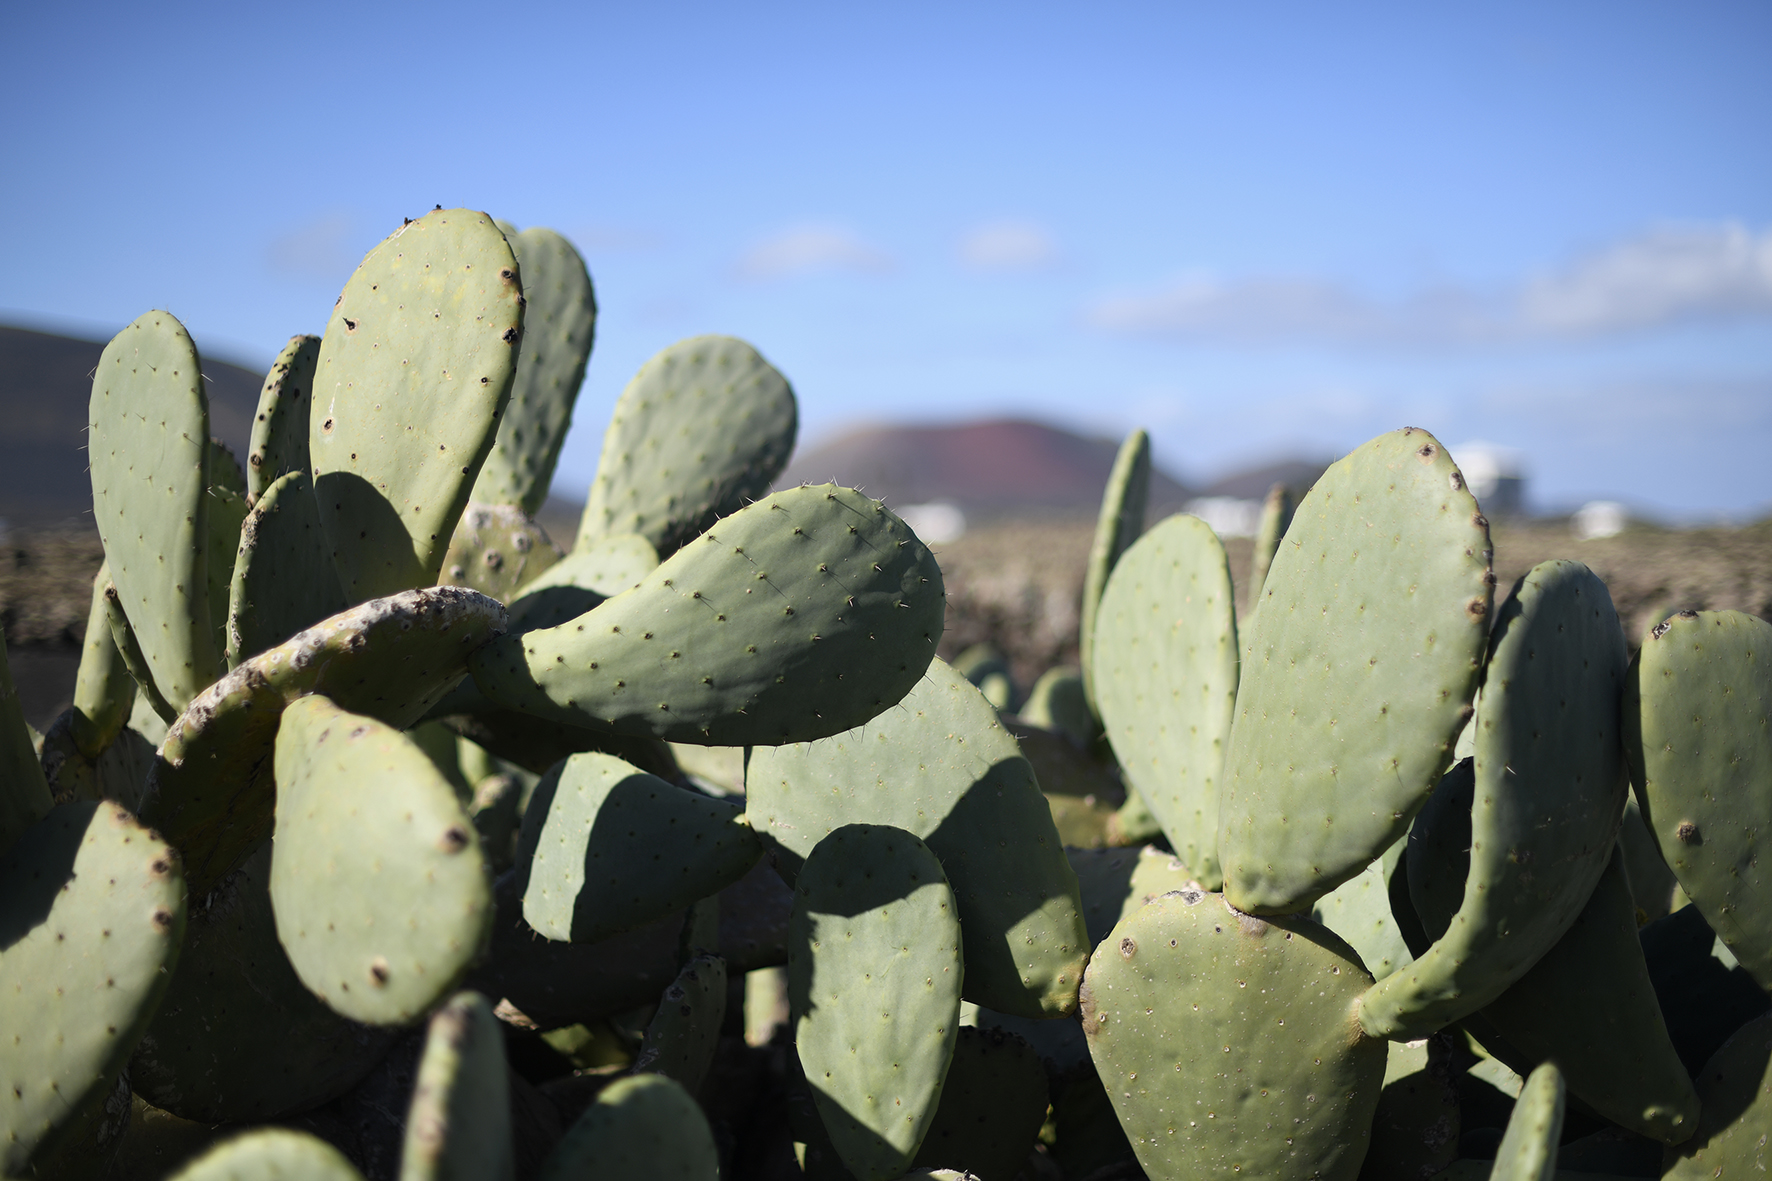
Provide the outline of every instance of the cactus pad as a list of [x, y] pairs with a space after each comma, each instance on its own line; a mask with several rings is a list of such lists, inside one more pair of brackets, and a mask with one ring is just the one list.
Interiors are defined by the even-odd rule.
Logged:
[[271, 849], [268, 840], [239, 868], [199, 899], [188, 916], [184, 946], [164, 997], [130, 1061], [129, 1074], [136, 1093], [153, 1106], [205, 1124], [256, 1122], [281, 1118], [335, 1098], [373, 1068], [386, 1053], [393, 1034], [364, 1027], [338, 1016], [302, 984], [278, 941], [269, 892]]
[[1444, 448], [1426, 431], [1408, 428], [1375, 438], [1331, 467], [1301, 503], [1261, 592], [1260, 606], [1245, 633], [1236, 711], [1227, 750], [1218, 840], [1228, 900], [1255, 914], [1298, 911], [1358, 873], [1398, 840], [1445, 768], [1478, 678], [1490, 617], [1493, 581], [1487, 523]]
[[309, 471], [308, 436], [313, 385], [322, 338], [311, 335], [293, 336], [276, 357], [261, 389], [252, 427], [246, 474], [249, 503], [255, 505], [269, 487], [287, 473]]
[[948, 874], [966, 930], [966, 998], [1004, 1013], [1033, 1018], [1070, 1013], [1088, 948], [1076, 878], [1063, 853], [1049, 809], [1028, 766], [982, 693], [938, 659], [921, 682], [893, 709], [845, 734], [797, 746], [753, 749], [747, 770], [747, 809], [777, 868], [789, 876], [826, 834], [851, 821], [898, 826], [927, 841]]
[[250, 852], [269, 830], [273, 796], [269, 760], [283, 707], [308, 694], [325, 694], [342, 708], [368, 714], [394, 727], [412, 726], [462, 675], [468, 653], [503, 629], [503, 608], [477, 592], [455, 587], [432, 587], [374, 600], [332, 617], [246, 662], [201, 694], [171, 728], [161, 746], [142, 816], [182, 851], [193, 892], [204, 891]]
[[81, 754], [96, 760], [126, 725], [136, 692], [135, 682], [126, 669], [110, 632], [104, 591], [110, 583], [108, 565], [102, 564], [95, 578], [73, 701], [72, 737]]
[[515, 1181], [515, 1163], [508, 1076], [500, 1023], [484, 997], [468, 991], [454, 997], [431, 1018], [406, 1121], [406, 1134], [401, 1159], [401, 1181]]
[[441, 580], [446, 583], [471, 587], [507, 603], [523, 585], [553, 566], [560, 557], [544, 530], [520, 508], [506, 504], [470, 503], [464, 511], [444, 559]]
[[526, 811], [518, 859], [525, 872], [524, 917], [533, 928], [549, 939], [590, 943], [643, 925], [715, 893], [742, 877], [760, 860], [762, 849], [738, 805], [680, 788], [611, 755], [587, 751], [558, 763], [537, 786]]
[[208, 410], [195, 346], [182, 325], [169, 313], [156, 311], [139, 317], [107, 344], [95, 373], [89, 416], [88, 448], [96, 521], [124, 614], [131, 622], [152, 678], [173, 709], [180, 709], [221, 673], [221, 662], [211, 623], [206, 565], [209, 498]]
[[1400, 840], [1361, 873], [1318, 900], [1313, 906], [1312, 917], [1347, 941], [1359, 954], [1362, 963], [1376, 980], [1381, 980], [1413, 960], [1392, 912], [1389, 899], [1390, 882], [1398, 867], [1406, 842]]
[[[836, 829], [813, 849], [798, 873], [789, 937], [789, 994], [797, 1051], [820, 1118], [838, 1156], [859, 1181], [889, 1181], [907, 1171], [934, 1118], [958, 1036], [962, 973], [960, 920], [940, 861], [916, 835], [884, 825], [855, 824]], [[887, 1062], [874, 1061], [872, 1053], [889, 1053]]]
[[173, 1175], [170, 1181], [362, 1181], [362, 1175], [337, 1148], [312, 1134], [279, 1128], [267, 1128], [243, 1133], [220, 1143]]
[[1682, 612], [1660, 623], [1645, 640], [1632, 669], [1625, 712], [1626, 748], [1642, 813], [1669, 868], [1719, 936], [1762, 987], [1772, 992], [1772, 866], [1763, 872], [1758, 865], [1759, 837], [1772, 829], [1772, 624], [1742, 612]]
[[138, 691], [128, 724], [149, 733], [141, 724], [141, 715], [145, 709], [159, 720], [161, 728], [177, 718], [178, 713], [159, 690], [132, 628], [123, 611], [121, 598], [114, 583], [107, 583], [104, 589], [106, 619], [118, 656], [129, 676], [136, 684]]
[[1093, 686], [1096, 706], [1123, 772], [1156, 817], [1172, 848], [1203, 886], [1216, 891], [1222, 882], [1217, 849], [1220, 783], [1237, 690], [1238, 656], [1233, 587], [1224, 547], [1209, 525], [1195, 517], [1178, 513], [1155, 526], [1127, 549], [1115, 566], [1095, 614]]
[[727, 514], [764, 495], [787, 462], [797, 435], [797, 404], [787, 380], [750, 345], [732, 337], [698, 336], [671, 345], [646, 362], [621, 394], [606, 432], [596, 476], [590, 489], [575, 549], [584, 550], [611, 533], [639, 533], [662, 555], [668, 555]]
[[[230, 600], [230, 590], [241, 543], [242, 526], [249, 512], [243, 496], [216, 484], [210, 488], [207, 516], [207, 554], [205, 566], [208, 583], [208, 602], [217, 653], [225, 655], [228, 647]], [[304, 581], [313, 575], [305, 570], [302, 575]]]
[[983, 1181], [1012, 1181], [1027, 1164], [1048, 1109], [1048, 1084], [1044, 1064], [1024, 1039], [1004, 1030], [962, 1027], [959, 1034], [936, 1114], [914, 1161], [929, 1168], [959, 1169]]
[[1666, 1150], [1661, 1175], [1668, 1181], [1703, 1181], [1759, 1177], [1772, 1168], [1772, 1074], [1772, 1013], [1744, 1025], [1713, 1055], [1698, 1077], [1698, 1091], [1703, 1107], [1696, 1135], [1684, 1145]]
[[1097, 609], [1115, 564], [1144, 530], [1151, 468], [1149, 433], [1140, 428], [1130, 433], [1120, 446], [1106, 486], [1086, 567], [1082, 602], [1079, 617], [1080, 658], [1086, 697], [1093, 709], [1096, 702], [1093, 661]]
[[603, 537], [588, 549], [575, 551], [520, 588], [517, 596], [509, 605], [512, 633], [555, 627], [575, 619], [607, 599], [639, 585], [659, 563], [657, 553], [645, 538], [637, 534], [617, 534]]
[[280, 477], [261, 493], [256, 504], [241, 524], [229, 595], [229, 619], [225, 645], [231, 669], [290, 638], [299, 632], [346, 609], [346, 599], [332, 564], [313, 493], [312, 477], [305, 471], [292, 471]]
[[1564, 1080], [1555, 1064], [1547, 1062], [1535, 1069], [1527, 1079], [1515, 1104], [1489, 1176], [1492, 1181], [1551, 1181], [1557, 1174], [1556, 1166], [1566, 1101]]
[[184, 884], [175, 854], [122, 808], [110, 803], [78, 802], [54, 808], [0, 857], [0, 998], [5, 997], [4, 1053], [0, 1055], [0, 1173], [25, 1176], [34, 1153], [50, 1134], [110, 1088], [158, 1002], [176, 961], [184, 929]]
[[1476, 723], [1474, 772], [1471, 809], [1471, 860], [1461, 903], [1442, 936], [1406, 970], [1385, 977], [1361, 1003], [1361, 1020], [1368, 1033], [1405, 1040], [1425, 1035], [1490, 1003], [1524, 974], [1562, 937], [1581, 911], [1611, 856], [1626, 789], [1619, 719], [1626, 664], [1622, 632], [1605, 585], [1580, 563], [1544, 562], [1524, 575], [1498, 613]]
[[1078, 878], [1091, 950], [1105, 939], [1115, 925], [1158, 896], [1186, 888], [1201, 889], [1184, 864], [1172, 854], [1154, 846], [1140, 848], [1066, 849], [1066, 855]]
[[754, 745], [806, 741], [842, 732], [889, 708], [916, 684], [933, 655], [943, 627], [944, 600], [939, 566], [907, 526], [882, 505], [851, 490], [827, 485], [792, 488], [749, 506], [714, 526], [647, 576], [638, 587], [559, 627], [507, 636], [475, 654], [469, 663], [477, 686], [493, 703], [559, 722], [712, 745]]
[[593, 345], [597, 310], [591, 279], [579, 254], [563, 236], [546, 228], [533, 227], [507, 238], [522, 271], [525, 301], [522, 347], [510, 398], [492, 449], [478, 475], [471, 500], [516, 507], [526, 514], [535, 514], [546, 499]]
[[1270, 487], [1264, 502], [1262, 513], [1252, 547], [1248, 589], [1251, 611], [1260, 600], [1260, 593], [1279, 547], [1293, 516], [1294, 506], [1291, 491], [1284, 484], [1276, 483]]
[[694, 1099], [681, 1085], [663, 1075], [647, 1074], [620, 1080], [599, 1093], [596, 1100], [569, 1130], [541, 1170], [538, 1181], [575, 1181], [591, 1175], [602, 1181], [718, 1181], [720, 1170], [718, 1153], [709, 1123]]
[[347, 283], [331, 314], [319, 352], [309, 420], [308, 448], [320, 514], [347, 597], [355, 603], [433, 583], [480, 466], [489, 451], [512, 385], [522, 330], [523, 302], [517, 264], [504, 237], [483, 212], [440, 209], [401, 227], [368, 254]]
[[1190, 890], [1159, 897], [1118, 924], [1092, 956], [1083, 987], [1083, 1026], [1102, 1082], [1146, 1174], [1157, 1178], [1308, 1177], [1351, 1180], [1358, 1175], [1386, 1067], [1386, 1044], [1363, 1035], [1355, 1011], [1360, 991], [1370, 981], [1347, 944], [1302, 915], [1269, 920], [1237, 912], [1219, 895]]
[[682, 1084], [692, 1095], [698, 1093], [712, 1063], [726, 1010], [728, 974], [725, 961], [717, 955], [701, 954], [691, 958], [663, 993], [633, 1065], [633, 1071], [665, 1075]]
[[402, 1024], [426, 1012], [455, 985], [482, 950], [492, 917], [492, 901], [479, 842], [455, 792], [420, 749], [398, 731], [369, 717], [348, 713], [322, 696], [303, 697], [285, 709], [276, 742], [276, 820], [270, 888], [279, 939], [302, 981], [341, 1015], [370, 1024]]

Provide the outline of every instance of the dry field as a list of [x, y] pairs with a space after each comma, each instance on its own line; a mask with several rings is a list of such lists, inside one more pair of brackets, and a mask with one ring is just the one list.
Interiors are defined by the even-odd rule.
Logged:
[[[1772, 520], [1737, 529], [1671, 530], [1639, 525], [1614, 538], [1578, 541], [1563, 522], [1499, 522], [1492, 528], [1499, 593], [1535, 563], [1552, 558], [1574, 558], [1590, 565], [1609, 585], [1628, 636], [1633, 640], [1660, 614], [1674, 609], [1739, 609], [1772, 619]], [[1024, 691], [1046, 667], [1076, 661], [1078, 603], [1093, 524], [1085, 520], [1007, 522], [976, 529], [936, 550], [946, 578], [950, 611], [941, 654], [949, 657], [972, 643], [989, 640], [1009, 655], [1017, 683]], [[69, 703], [88, 609], [91, 580], [103, 557], [96, 533], [16, 531], [0, 545], [0, 621], [27, 718], [42, 727]], [[1233, 538], [1227, 546], [1240, 603], [1245, 596], [1251, 542]], [[560, 535], [570, 544], [570, 529], [561, 526]]]

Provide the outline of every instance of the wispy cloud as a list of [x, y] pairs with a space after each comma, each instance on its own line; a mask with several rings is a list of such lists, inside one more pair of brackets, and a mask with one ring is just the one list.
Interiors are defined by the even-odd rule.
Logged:
[[273, 270], [300, 277], [341, 281], [349, 276], [360, 260], [360, 251], [355, 248], [356, 219], [344, 212], [334, 212], [315, 219], [274, 238], [267, 248], [266, 261]]
[[976, 226], [961, 237], [958, 246], [959, 259], [967, 266], [976, 270], [994, 272], [1029, 272], [1048, 268], [1058, 261], [1059, 251], [1055, 238], [1045, 226], [1029, 220], [1000, 220]]
[[843, 227], [823, 224], [805, 224], [786, 229], [758, 243], [741, 256], [734, 269], [737, 277], [749, 280], [772, 280], [821, 271], [842, 271], [877, 273], [891, 270], [894, 264], [892, 257]]
[[1567, 339], [1624, 333], [1690, 321], [1772, 316], [1772, 229], [1756, 234], [1735, 222], [1717, 225], [1662, 228], [1618, 242], [1496, 293], [1454, 286], [1421, 290], [1397, 301], [1378, 301], [1332, 280], [1308, 277], [1262, 277], [1227, 280], [1205, 275], [1185, 276], [1159, 289], [1110, 296], [1088, 310], [1089, 323], [1116, 334], [1233, 341], [1315, 341], [1430, 345], [1517, 340]]

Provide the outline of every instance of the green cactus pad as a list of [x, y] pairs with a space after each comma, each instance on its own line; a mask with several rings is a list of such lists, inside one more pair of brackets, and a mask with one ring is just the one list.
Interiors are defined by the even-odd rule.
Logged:
[[72, 738], [78, 714], [71, 709], [58, 716], [45, 733], [39, 747], [41, 766], [52, 798], [57, 805], [78, 800], [111, 800], [138, 812], [155, 759], [154, 748], [139, 732], [125, 726], [95, 759], [86, 757]]
[[568, 240], [553, 230], [533, 227], [506, 237], [521, 267], [525, 301], [522, 348], [509, 402], [494, 445], [477, 478], [471, 500], [518, 507], [526, 514], [535, 514], [546, 499], [593, 345], [597, 310], [592, 282], [582, 259]]
[[[1573, 924], [1513, 985], [1480, 1011], [1482, 1017], [1528, 1065], [1552, 1059], [1562, 1065], [1567, 1087], [1603, 1117], [1638, 1134], [1673, 1144], [1693, 1134], [1699, 1105], [1690, 1080], [1670, 1040], [1639, 940], [1635, 909], [1619, 852], [1615, 852]], [[1472, 842], [1471, 813], [1474, 783], [1469, 774], [1447, 775], [1417, 819], [1411, 833], [1407, 864], [1412, 905], [1429, 937], [1442, 937], [1466, 893]], [[1594, 991], [1603, 981], [1606, 1003], [1594, 1004]]]
[[2, 631], [0, 633], [0, 855], [4, 855], [18, 838], [50, 812], [53, 800], [13, 682]]
[[320, 514], [348, 600], [358, 602], [433, 583], [509, 396], [522, 332], [523, 298], [517, 263], [504, 237], [483, 212], [438, 210], [395, 231], [363, 259], [333, 309], [318, 353], [307, 444]]
[[1066, 856], [1077, 875], [1091, 950], [1105, 939], [1115, 925], [1158, 896], [1187, 888], [1201, 889], [1184, 864], [1172, 854], [1150, 845], [1142, 848], [1078, 849], [1066, 848]]
[[1093, 709], [1096, 701], [1093, 661], [1097, 609], [1115, 564], [1144, 530], [1151, 466], [1148, 432], [1140, 428], [1129, 434], [1120, 446], [1105, 489], [1085, 573], [1083, 596], [1079, 617], [1080, 661], [1087, 699]]
[[1253, 914], [1301, 910], [1362, 870], [1399, 839], [1447, 765], [1479, 676], [1490, 616], [1493, 583], [1487, 523], [1444, 448], [1426, 431], [1408, 428], [1375, 438], [1332, 466], [1301, 503], [1262, 590], [1261, 605], [1244, 634], [1240, 684], [1226, 758], [1218, 839], [1227, 898]]
[[1553, 1181], [1564, 1119], [1565, 1083], [1555, 1064], [1547, 1062], [1534, 1070], [1528, 1078], [1515, 1104], [1489, 1176], [1492, 1181]]
[[500, 1023], [485, 998], [474, 992], [456, 995], [431, 1018], [407, 1116], [400, 1175], [401, 1181], [515, 1181], [515, 1163], [508, 1075]]
[[1112, 831], [1117, 811], [1127, 795], [1111, 753], [1081, 747], [1065, 734], [1025, 724], [1026, 718], [1005, 715], [1003, 724], [1011, 731], [1024, 758], [1030, 765], [1051, 811], [1056, 830], [1064, 847], [1095, 848], [1121, 843]]
[[502, 638], [474, 655], [470, 663], [476, 685], [493, 703], [571, 725], [712, 745], [756, 745], [808, 741], [848, 730], [894, 705], [922, 677], [943, 630], [944, 600], [940, 567], [908, 527], [881, 504], [849, 489], [828, 485], [800, 487], [773, 495], [725, 518], [648, 575], [641, 584], [570, 623]]
[[131, 679], [136, 682], [138, 694], [131, 713], [129, 724], [143, 730], [139, 716], [144, 708], [160, 720], [162, 727], [178, 717], [178, 712], [166, 699], [157, 686], [133, 630], [124, 614], [121, 598], [114, 583], [107, 583], [103, 591], [107, 624], [119, 657]]
[[527, 807], [517, 860], [525, 875], [524, 918], [536, 931], [553, 940], [590, 943], [639, 927], [715, 893], [741, 878], [761, 859], [762, 847], [743, 816], [743, 806], [680, 788], [607, 753], [589, 752], [571, 756], [542, 777]]
[[137, 1093], [155, 1107], [204, 1124], [263, 1122], [307, 1110], [344, 1092], [383, 1059], [393, 1035], [340, 1018], [302, 984], [278, 941], [269, 892], [271, 849], [268, 840], [239, 868], [199, 899], [189, 914], [183, 949], [165, 996], [129, 1062], [130, 1079]]
[[277, 1128], [250, 1131], [221, 1142], [174, 1174], [169, 1181], [363, 1181], [362, 1175], [337, 1148], [310, 1133]]
[[243, 500], [248, 494], [246, 478], [241, 464], [230, 448], [219, 438], [212, 435], [208, 441], [209, 471], [208, 478], [210, 482], [212, 494], [216, 488], [222, 489]]
[[1024, 1039], [1003, 1030], [961, 1027], [934, 1118], [913, 1163], [935, 1170], [960, 1170], [983, 1181], [1012, 1181], [1027, 1164], [1048, 1109], [1048, 1084], [1044, 1064]]
[[81, 754], [96, 760], [125, 727], [134, 700], [136, 685], [124, 664], [110, 631], [104, 591], [110, 583], [108, 564], [102, 564], [93, 582], [91, 602], [73, 698], [72, 737]]
[[[243, 496], [218, 485], [210, 488], [207, 517], [208, 549], [205, 566], [208, 583], [208, 601], [214, 633], [216, 651], [225, 655], [228, 648], [229, 630], [230, 590], [242, 539], [242, 527], [249, 512]], [[311, 572], [303, 571], [303, 578], [312, 577]]]
[[723, 336], [696, 336], [671, 345], [647, 361], [624, 389], [606, 431], [596, 476], [590, 489], [575, 549], [583, 551], [610, 534], [639, 533], [665, 557], [725, 516], [766, 493], [787, 462], [797, 436], [797, 407], [793, 393], [784, 377], [745, 341]]
[[914, 834], [884, 825], [850, 824], [831, 832], [809, 853], [797, 877], [789, 935], [789, 992], [796, 1047], [819, 1115], [838, 1157], [860, 1181], [889, 1181], [906, 1172], [932, 1124], [958, 1036], [962, 972], [960, 919], [940, 861]]
[[441, 580], [448, 584], [469, 586], [503, 602], [511, 601], [518, 589], [553, 566], [560, 557], [543, 528], [515, 505], [470, 503], [465, 508], [444, 559]]
[[519, 589], [517, 596], [509, 605], [512, 633], [518, 633], [554, 627], [576, 619], [607, 599], [639, 585], [660, 563], [651, 543], [638, 534], [616, 534], [601, 538], [587, 550], [574, 551]]
[[1087, 746], [1100, 734], [1099, 726], [1090, 711], [1081, 671], [1078, 667], [1065, 665], [1050, 668], [1036, 680], [1020, 710], [1019, 717], [1032, 725], [1061, 733], [1080, 746]]
[[1772, 1014], [1766, 1014], [1743, 1026], [1716, 1052], [1698, 1076], [1698, 1092], [1703, 1105], [1697, 1133], [1684, 1144], [1666, 1151], [1661, 1172], [1666, 1181], [1711, 1181], [1717, 1177], [1731, 1180], [1762, 1177], [1772, 1166], [1772, 1075]]
[[[1625, 860], [1625, 868], [1638, 914], [1639, 925], [1645, 925], [1670, 914], [1676, 892], [1685, 893], [1664, 859], [1643, 815], [1634, 792], [1627, 794], [1619, 831], [1619, 844]], [[1630, 708], [1627, 703], [1625, 723], [1627, 739], [1627, 765], [1630, 760], [1629, 736], [1631, 729]], [[1627, 702], [1631, 686], [1627, 679]]]
[[286, 708], [276, 740], [276, 820], [270, 889], [279, 939], [302, 982], [341, 1015], [370, 1024], [401, 1024], [422, 1015], [451, 990], [482, 950], [492, 919], [492, 898], [477, 837], [452, 788], [418, 747], [398, 731], [369, 717], [348, 713], [323, 697], [310, 695]]
[[150, 1018], [175, 965], [184, 929], [184, 885], [176, 855], [121, 807], [108, 803], [82, 802], [59, 806], [22, 835], [0, 860], [0, 997], [4, 997], [5, 1054], [0, 1054], [0, 1173], [26, 1176], [34, 1153], [54, 1131], [85, 1110], [85, 1104], [108, 1091]]
[[1290, 524], [1295, 508], [1291, 492], [1284, 484], [1275, 483], [1265, 497], [1262, 514], [1252, 547], [1248, 594], [1251, 608], [1260, 601], [1260, 593], [1286, 531]]
[[945, 867], [966, 931], [966, 999], [1002, 1012], [1038, 1019], [1071, 1013], [1088, 946], [1076, 876], [1066, 861], [1049, 810], [1029, 766], [981, 693], [946, 664], [936, 659], [923, 680], [893, 709], [845, 734], [808, 744], [752, 750], [746, 777], [748, 814], [778, 869], [789, 878], [825, 835], [851, 821], [898, 826], [926, 841]]
[[322, 338], [311, 335], [292, 336], [276, 358], [263, 384], [253, 422], [246, 471], [248, 502], [254, 505], [278, 479], [289, 473], [309, 471], [308, 437], [313, 386]]
[[1604, 584], [1579, 562], [1543, 562], [1524, 575], [1498, 613], [1476, 724], [1474, 773], [1474, 804], [1471, 810], [1472, 854], [1461, 903], [1442, 936], [1406, 970], [1385, 977], [1361, 1003], [1361, 1023], [1373, 1035], [1407, 1040], [1424, 1036], [1490, 1003], [1531, 968], [1576, 920], [1611, 856], [1626, 789], [1618, 711], [1626, 669], [1623, 635]]
[[1401, 839], [1363, 872], [1322, 897], [1313, 906], [1312, 917], [1348, 942], [1359, 954], [1362, 963], [1377, 981], [1412, 962], [1412, 957], [1392, 912], [1389, 899], [1390, 880], [1397, 870], [1406, 842]]
[[574, 1123], [542, 1168], [538, 1181], [578, 1181], [591, 1175], [602, 1181], [719, 1181], [719, 1156], [710, 1126], [692, 1096], [678, 1083], [662, 1075], [646, 1074], [620, 1080], [600, 1092], [591, 1107]]
[[196, 348], [185, 329], [169, 312], [155, 311], [138, 318], [107, 345], [96, 370], [90, 406], [88, 451], [96, 522], [125, 616], [130, 620], [155, 684], [174, 709], [180, 709], [222, 672], [211, 620], [206, 566], [209, 500], [208, 412]]
[[1237, 692], [1238, 656], [1233, 586], [1224, 547], [1209, 525], [1195, 517], [1178, 513], [1153, 527], [1126, 550], [1115, 566], [1095, 614], [1093, 685], [1096, 707], [1124, 774], [1157, 818], [1172, 848], [1203, 886], [1216, 891], [1223, 882], [1217, 852], [1220, 781]]
[[1082, 990], [1083, 1024], [1095, 1065], [1145, 1172], [1152, 1177], [1305, 1177], [1353, 1180], [1359, 1173], [1386, 1067], [1386, 1043], [1363, 1035], [1355, 1011], [1360, 992], [1370, 981], [1349, 947], [1320, 925], [1297, 915], [1270, 920], [1236, 912], [1218, 895], [1189, 890], [1160, 896], [1121, 922], [1092, 956]]
[[1772, 695], [1772, 624], [1743, 612], [1682, 612], [1661, 622], [1645, 640], [1631, 671], [1625, 711], [1626, 749], [1641, 811], [1669, 869], [1718, 935], [1763, 988], [1772, 991], [1772, 867], [1762, 873], [1758, 864], [1759, 834], [1772, 831]]
[[303, 630], [346, 609], [347, 602], [330, 557], [313, 492], [312, 477], [305, 471], [292, 471], [281, 476], [267, 488], [241, 524], [229, 595], [229, 620], [225, 647], [230, 668], [234, 668]]
[[162, 741], [142, 816], [182, 851], [194, 893], [201, 893], [242, 860], [269, 831], [273, 798], [270, 756], [284, 707], [307, 694], [324, 694], [345, 709], [368, 714], [398, 729], [414, 724], [463, 675], [467, 654], [503, 629], [503, 610], [495, 601], [465, 588], [431, 587], [371, 601], [334, 616], [241, 665], [194, 700]]
[[634, 1071], [668, 1076], [681, 1084], [692, 1094], [698, 1093], [712, 1063], [726, 1010], [728, 974], [725, 961], [717, 955], [703, 954], [692, 957], [659, 999], [658, 1009], [646, 1029], [644, 1040], [632, 1066]]

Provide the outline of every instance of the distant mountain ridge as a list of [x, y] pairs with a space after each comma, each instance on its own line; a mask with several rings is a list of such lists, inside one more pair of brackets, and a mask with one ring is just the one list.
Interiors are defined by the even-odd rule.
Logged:
[[[1044, 514], [1090, 516], [1096, 513], [1120, 441], [1087, 437], [1048, 424], [1018, 419], [995, 419], [968, 423], [907, 426], [873, 426], [854, 429], [794, 457], [777, 486], [832, 481], [859, 488], [895, 506], [941, 502], [954, 504], [972, 520]], [[1179, 481], [1159, 469], [1152, 472], [1149, 520], [1180, 510], [1193, 493]]]
[[[13, 526], [46, 527], [83, 519], [91, 522], [91, 491], [85, 447], [91, 381], [106, 343], [0, 325], [0, 495], [0, 516]], [[231, 363], [204, 358], [202, 365], [209, 404], [211, 430], [244, 462], [263, 376]]]

